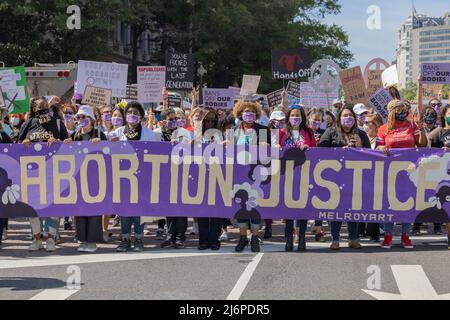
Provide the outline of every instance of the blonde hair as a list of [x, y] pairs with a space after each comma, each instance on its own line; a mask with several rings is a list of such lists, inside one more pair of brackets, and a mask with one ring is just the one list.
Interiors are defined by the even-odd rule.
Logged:
[[233, 110], [233, 114], [235, 118], [240, 118], [245, 109], [249, 108], [250, 109], [256, 114], [256, 118], [259, 119], [261, 115], [261, 107], [259, 103], [250, 101], [245, 101], [241, 100], [236, 103]]

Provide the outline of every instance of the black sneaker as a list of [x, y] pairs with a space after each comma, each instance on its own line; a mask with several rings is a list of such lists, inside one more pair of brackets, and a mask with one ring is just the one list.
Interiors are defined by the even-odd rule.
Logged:
[[210, 249], [214, 251], [218, 251], [219, 250], [221, 246], [220, 242], [215, 243], [211, 244]]
[[144, 249], [144, 245], [142, 239], [137, 239], [134, 241], [133, 252], [142, 252]]
[[198, 246], [198, 250], [203, 251], [209, 249], [210, 247], [208, 243], [200, 243]]
[[289, 235], [291, 236], [288, 236], [286, 240], [285, 251], [288, 252], [292, 252], [294, 249], [294, 239], [293, 235]]
[[415, 236], [419, 236], [421, 235], [420, 228], [416, 229], [418, 228], [414, 228], [412, 231], [412, 235]]
[[131, 250], [132, 249], [131, 245], [131, 241], [128, 239], [123, 239], [119, 245], [116, 249], [117, 252], [126, 252]]
[[272, 238], [272, 229], [270, 228], [266, 228], [263, 236], [264, 239], [268, 239]]
[[251, 251], [254, 252], [260, 252], [260, 241], [258, 237], [254, 235], [252, 235], [251, 240]]
[[299, 242], [297, 250], [298, 252], [302, 252], [306, 251], [306, 240], [305, 236], [301, 236], [299, 240]]
[[176, 240], [175, 244], [175, 248], [178, 249], [184, 249], [186, 246], [184, 241], [180, 240]]
[[442, 228], [440, 224], [438, 224], [434, 226], [434, 234], [438, 235], [442, 235], [443, 233]]
[[174, 247], [174, 245], [173, 241], [169, 240], [165, 240], [165, 241], [161, 243], [161, 248]]
[[64, 224], [64, 230], [66, 231], [70, 231], [74, 228], [72, 228], [72, 223], [71, 225], [70, 221], [65, 221]]
[[237, 252], [241, 252], [248, 246], [249, 242], [247, 236], [240, 236], [239, 242], [238, 243], [236, 247], [235, 246], [235, 251]]

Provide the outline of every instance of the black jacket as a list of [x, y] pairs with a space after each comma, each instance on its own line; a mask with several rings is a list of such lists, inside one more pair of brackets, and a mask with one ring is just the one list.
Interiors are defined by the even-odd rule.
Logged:
[[[319, 147], [328, 147], [335, 148], [344, 147], [345, 143], [341, 138], [337, 131], [335, 126], [333, 126], [328, 128], [322, 136], [319, 143]], [[358, 130], [358, 134], [362, 142], [362, 147], [365, 148], [371, 148], [371, 144], [369, 139], [367, 135], [363, 130], [357, 129]]]
[[[261, 125], [257, 123], [254, 123], [253, 128], [255, 131], [256, 129], [257, 139], [257, 144], [259, 144], [261, 142], [266, 142], [269, 146], [271, 143], [271, 136], [269, 128], [266, 126]], [[235, 140], [234, 143], [238, 142], [237, 141], [237, 139], [240, 128], [241, 125], [238, 125], [233, 128], [234, 132], [234, 136]], [[263, 133], [259, 130], [265, 130], [266, 134], [265, 141], [260, 141], [260, 135]]]

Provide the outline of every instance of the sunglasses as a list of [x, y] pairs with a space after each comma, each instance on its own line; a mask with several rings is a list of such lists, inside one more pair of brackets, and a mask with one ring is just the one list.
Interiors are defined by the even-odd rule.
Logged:
[[435, 108], [436, 107], [442, 107], [442, 104], [440, 103], [436, 104], [431, 104], [431, 107]]
[[65, 115], [74, 115], [74, 113], [69, 111], [64, 112]]

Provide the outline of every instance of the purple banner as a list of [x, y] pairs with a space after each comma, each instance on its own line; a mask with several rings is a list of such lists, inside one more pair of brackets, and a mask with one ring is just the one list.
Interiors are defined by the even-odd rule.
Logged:
[[449, 222], [450, 180], [450, 153], [437, 149], [416, 149], [392, 150], [389, 157], [372, 150], [312, 149], [305, 152], [295, 149], [280, 150], [230, 145], [205, 145], [198, 147], [158, 142], [106, 142], [98, 144], [75, 142], [70, 145], [59, 144], [49, 147], [43, 144], [35, 144], [28, 148], [21, 145], [2, 145], [0, 152], [0, 217], [42, 217], [87, 216], [107, 214], [118, 214], [122, 216], [170, 216], [243, 218], [248, 217], [353, 221], [366, 222]]

